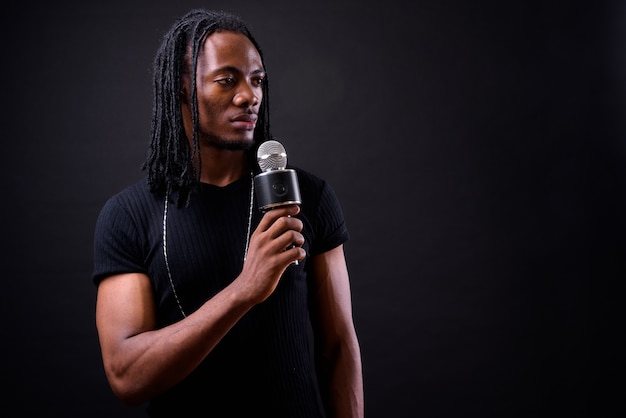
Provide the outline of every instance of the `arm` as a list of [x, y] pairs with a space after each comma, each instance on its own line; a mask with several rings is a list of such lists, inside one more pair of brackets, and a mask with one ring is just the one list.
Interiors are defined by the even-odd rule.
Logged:
[[362, 372], [360, 349], [352, 317], [352, 311], [349, 278], [343, 250], [343, 245], [312, 258], [314, 287], [314, 319], [316, 340], [316, 346], [319, 345], [317, 359], [323, 363], [318, 367], [322, 372], [320, 378], [326, 380], [322, 383], [328, 390], [330, 416], [344, 418], [359, 418], [364, 416], [364, 402]]
[[[96, 323], [106, 376], [114, 393], [127, 405], [138, 405], [154, 397], [181, 381], [204, 359], [224, 336], [250, 308], [266, 299], [274, 290], [282, 273], [295, 260], [303, 260], [306, 252], [300, 247], [305, 240], [299, 232], [302, 228], [302, 222], [294, 217], [286, 217], [298, 213], [299, 207], [270, 210], [264, 217], [251, 238], [248, 256], [241, 273], [232, 283], [183, 320], [160, 329], [156, 328], [156, 309], [149, 277], [144, 274], [132, 273], [110, 276], [99, 284], [96, 305]], [[285, 252], [286, 246], [295, 242], [297, 246]]]

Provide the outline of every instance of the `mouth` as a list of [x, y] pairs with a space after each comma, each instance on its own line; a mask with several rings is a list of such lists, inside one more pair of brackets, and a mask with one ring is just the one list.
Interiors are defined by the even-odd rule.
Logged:
[[231, 122], [235, 127], [240, 129], [249, 130], [254, 129], [258, 118], [256, 114], [251, 114], [245, 113], [247, 114], [241, 114], [231, 118]]

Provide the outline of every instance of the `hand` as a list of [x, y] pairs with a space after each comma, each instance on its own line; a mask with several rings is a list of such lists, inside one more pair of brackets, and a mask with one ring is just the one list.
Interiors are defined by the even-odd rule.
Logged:
[[244, 297], [248, 298], [256, 304], [262, 302], [273, 293], [281, 276], [289, 265], [297, 261], [302, 261], [306, 255], [305, 251], [301, 248], [304, 243], [304, 238], [301, 233], [303, 226], [302, 220], [294, 217], [300, 212], [300, 207], [295, 205], [273, 209], [265, 213], [261, 221], [251, 237], [247, 256], [242, 272], [237, 280]]

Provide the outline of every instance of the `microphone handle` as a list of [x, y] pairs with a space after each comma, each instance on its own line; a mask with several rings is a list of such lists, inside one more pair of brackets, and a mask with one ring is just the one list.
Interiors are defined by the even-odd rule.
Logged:
[[[257, 202], [261, 211], [266, 212], [272, 209], [288, 205], [301, 204], [301, 200], [297, 174], [294, 169], [282, 169], [278, 170], [272, 170], [263, 172], [254, 177]], [[287, 247], [287, 250], [295, 247], [295, 243]], [[300, 265], [296, 259], [293, 264]]]
[[265, 211], [281, 206], [297, 204], [301, 204], [301, 199], [296, 170], [291, 169], [283, 169], [279, 170], [272, 170], [263, 172], [254, 177], [257, 200], [260, 210]]

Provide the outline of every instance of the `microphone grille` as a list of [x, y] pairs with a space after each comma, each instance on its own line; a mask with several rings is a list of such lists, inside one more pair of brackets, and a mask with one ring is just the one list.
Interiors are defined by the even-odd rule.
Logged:
[[280, 170], [285, 169], [287, 162], [287, 157], [286, 152], [283, 146], [279, 141], [272, 140], [261, 143], [257, 151], [257, 161], [262, 171]]

